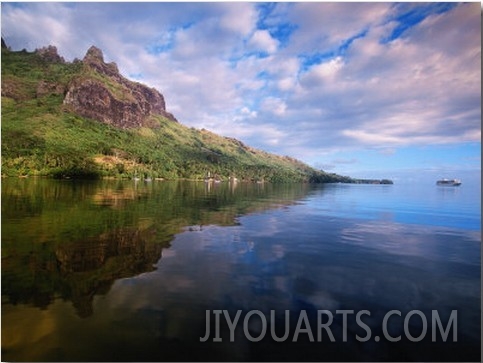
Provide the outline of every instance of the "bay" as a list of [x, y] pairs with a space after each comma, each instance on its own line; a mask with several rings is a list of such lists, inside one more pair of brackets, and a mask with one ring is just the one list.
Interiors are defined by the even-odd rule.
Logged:
[[[10, 361], [413, 361], [444, 361], [479, 360], [481, 347], [481, 220], [480, 189], [463, 185], [457, 189], [432, 185], [264, 184], [227, 183], [102, 181], [92, 182], [38, 179], [3, 179], [2, 184], [2, 359]], [[431, 314], [435, 310], [447, 322], [452, 311], [457, 310], [457, 341], [431, 341]], [[406, 339], [403, 322], [404, 316], [416, 309], [428, 317], [428, 333], [419, 343]], [[223, 314], [220, 324], [219, 341], [215, 341], [214, 310], [227, 312], [232, 318], [241, 310], [241, 316], [232, 341]], [[331, 328], [335, 342], [325, 333], [317, 342], [317, 315], [322, 309], [333, 313]], [[391, 310], [401, 310], [402, 317], [392, 316], [389, 333], [403, 338], [398, 342], [388, 342], [382, 330], [383, 317]], [[263, 321], [256, 316], [249, 320], [245, 331], [243, 322], [248, 313], [255, 310], [267, 317], [267, 333], [258, 343], [247, 339], [247, 332], [256, 338], [263, 333]], [[365, 343], [356, 338], [367, 335], [353, 316], [363, 309], [369, 312], [364, 321], [371, 331], [371, 338]], [[278, 337], [284, 334], [285, 310], [289, 313], [290, 335], [283, 343], [271, 338], [270, 324], [275, 325]], [[294, 336], [301, 311], [306, 314], [315, 342], [306, 331]], [[423, 328], [420, 316], [410, 319], [409, 331], [417, 337]], [[211, 337], [206, 343], [199, 340], [205, 335], [207, 311], [211, 319]], [[339, 311], [352, 311], [345, 322]]]

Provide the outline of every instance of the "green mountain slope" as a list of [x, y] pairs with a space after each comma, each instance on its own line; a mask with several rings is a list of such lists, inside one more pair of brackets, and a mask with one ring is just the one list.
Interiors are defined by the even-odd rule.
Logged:
[[[323, 182], [346, 181], [351, 179], [316, 170], [297, 160], [267, 153], [247, 146], [238, 140], [219, 136], [211, 132], [187, 127], [177, 122], [169, 113], [142, 105], [142, 110], [134, 98], [144, 86], [132, 83], [116, 73], [117, 66], [100, 63], [104, 68], [114, 72], [107, 75], [82, 61], [64, 62], [55, 52], [48, 57], [38, 51], [32, 53], [24, 51], [16, 52], [2, 48], [2, 126], [2, 176], [40, 175], [58, 177], [135, 177], [204, 179], [208, 174], [223, 180], [233, 177], [243, 180], [261, 180], [273, 182]], [[137, 127], [122, 127], [83, 116], [75, 106], [66, 102], [66, 95], [73, 92], [71, 85], [81, 82], [100, 86], [110, 102], [131, 102], [130, 107], [138, 107], [140, 123]], [[159, 93], [161, 105], [164, 109], [164, 100]]]

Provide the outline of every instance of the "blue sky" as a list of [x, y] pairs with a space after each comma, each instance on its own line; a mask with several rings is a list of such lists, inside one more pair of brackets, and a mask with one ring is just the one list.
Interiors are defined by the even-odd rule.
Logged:
[[431, 177], [479, 177], [481, 166], [481, 7], [480, 3], [230, 3], [4, 3], [2, 7], [2, 36], [13, 50], [27, 49], [31, 51], [46, 45], [55, 45], [67, 61], [83, 57], [90, 46], [95, 45], [103, 50], [105, 61], [114, 61], [125, 76], [157, 88], [165, 96], [168, 110], [187, 126], [209, 129], [219, 134], [240, 139], [247, 144], [275, 153], [292, 156], [328, 171], [359, 177], [386, 177], [402, 180], [424, 175]]

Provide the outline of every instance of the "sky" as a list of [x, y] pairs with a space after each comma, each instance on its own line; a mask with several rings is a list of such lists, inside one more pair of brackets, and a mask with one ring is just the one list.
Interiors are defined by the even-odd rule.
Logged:
[[32, 50], [52, 44], [66, 60], [82, 59], [91, 44], [103, 50], [105, 62], [115, 62], [124, 76], [156, 88], [164, 95], [168, 109], [185, 126], [208, 129], [221, 135], [236, 138], [251, 146], [282, 155], [289, 155], [325, 171], [362, 178], [391, 178], [395, 180], [416, 180], [420, 178], [464, 177], [481, 178], [481, 3], [357, 3], [331, 2], [262, 3], [258, 2], [166, 3], [94, 3], [10, 3], [2, 2], [1, 35], [12, 50]]

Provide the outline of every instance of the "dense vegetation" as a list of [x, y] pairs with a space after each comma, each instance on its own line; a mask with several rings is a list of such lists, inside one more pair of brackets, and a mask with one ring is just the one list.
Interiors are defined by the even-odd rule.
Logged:
[[[281, 182], [348, 182], [352, 179], [313, 169], [305, 164], [292, 158], [273, 155], [247, 146], [238, 140], [219, 136], [209, 131], [189, 128], [160, 116], [155, 118], [149, 128], [121, 129], [93, 120], [80, 117], [63, 104], [64, 91], [71, 80], [82, 72], [82, 62], [48, 62], [34, 52], [16, 52], [2, 48], [2, 176], [22, 176], [35, 175], [78, 178], [114, 177], [127, 178], [134, 177], [176, 179], [203, 179], [209, 174], [224, 181], [233, 176], [241, 180]], [[51, 91], [42, 89], [42, 84], [50, 84]]]

